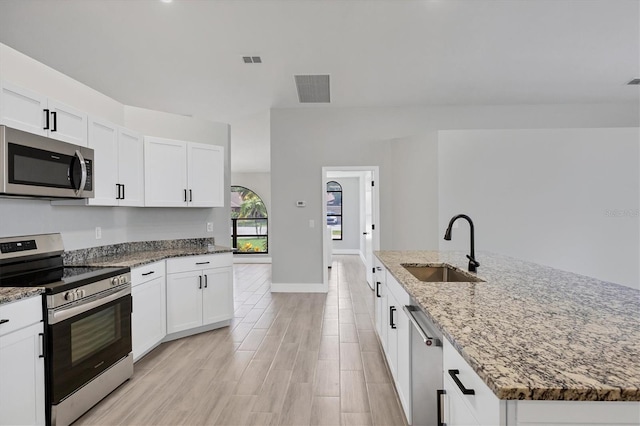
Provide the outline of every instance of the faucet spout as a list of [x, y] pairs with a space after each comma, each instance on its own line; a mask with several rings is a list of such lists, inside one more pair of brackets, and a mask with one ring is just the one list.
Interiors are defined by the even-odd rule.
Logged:
[[464, 214], [459, 214], [453, 217], [452, 217], [447, 228], [445, 232], [444, 239], [447, 240], [451, 240], [452, 227], [455, 221], [460, 218], [467, 220], [470, 226], [470, 254], [466, 256], [469, 260], [468, 269], [471, 272], [476, 272], [478, 266], [480, 266], [479, 262], [475, 258], [474, 230], [474, 226], [473, 222], [470, 217]]

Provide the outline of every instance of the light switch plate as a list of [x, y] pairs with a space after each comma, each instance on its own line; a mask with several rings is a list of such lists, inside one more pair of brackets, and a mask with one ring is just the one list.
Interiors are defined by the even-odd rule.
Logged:
[[211, 222], [207, 222], [206, 226], [207, 232], [213, 232], [213, 223]]

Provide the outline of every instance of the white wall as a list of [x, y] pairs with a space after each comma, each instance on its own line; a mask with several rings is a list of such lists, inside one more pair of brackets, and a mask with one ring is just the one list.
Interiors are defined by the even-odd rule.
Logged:
[[[639, 197], [640, 185], [638, 179], [640, 134], [637, 127], [612, 129], [439, 131], [439, 229], [445, 229], [451, 217], [459, 213], [466, 213], [474, 220], [477, 248], [504, 254], [617, 283], [640, 288], [637, 264], [639, 257]], [[454, 231], [452, 241], [440, 240], [440, 249], [469, 249], [469, 227], [463, 220], [460, 227]]]
[[[435, 248], [444, 231], [438, 228], [437, 208], [423, 209], [437, 191], [437, 176], [433, 164], [437, 146], [435, 134], [438, 130], [459, 129], [579, 128], [586, 127], [639, 127], [640, 108], [637, 102], [631, 104], [549, 105], [388, 108], [322, 108], [272, 109], [271, 114], [271, 165], [272, 215], [270, 245], [273, 262], [273, 283], [310, 285], [322, 283], [322, 228], [309, 228], [309, 219], [322, 224], [322, 166], [370, 166], [380, 166], [381, 249]], [[405, 218], [410, 210], [422, 215], [426, 226], [413, 232], [406, 228]], [[307, 208], [296, 208], [295, 200], [307, 200]], [[304, 250], [300, 250], [300, 241], [305, 241]], [[405, 196], [412, 192], [416, 197]]]
[[52, 98], [88, 113], [120, 125], [124, 124], [124, 116], [123, 105], [115, 100], [11, 48], [0, 42], [0, 79], [2, 79]]
[[342, 177], [338, 178], [328, 178], [329, 180], [338, 182], [342, 187], [343, 192], [342, 221], [343, 240], [332, 240], [332, 246], [335, 254], [345, 253], [346, 254], [357, 254], [360, 250], [360, 239], [363, 227], [360, 223], [360, 179], [352, 177]]

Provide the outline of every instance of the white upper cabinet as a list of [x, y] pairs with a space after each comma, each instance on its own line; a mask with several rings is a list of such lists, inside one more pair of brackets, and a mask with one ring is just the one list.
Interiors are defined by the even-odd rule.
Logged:
[[0, 94], [0, 124], [39, 135], [50, 137], [61, 141], [87, 147], [87, 114], [55, 100], [2, 80]]
[[224, 206], [224, 148], [219, 146], [195, 143], [152, 137], [145, 137], [144, 149], [145, 179], [145, 205], [157, 207], [213, 207]]
[[133, 206], [137, 207], [144, 206], [144, 157], [143, 140], [142, 135], [124, 128], [118, 128], [118, 173], [121, 192], [119, 202], [119, 206]]
[[94, 150], [94, 166], [95, 198], [86, 200], [88, 205], [107, 206], [144, 206], [143, 144], [142, 136], [132, 131], [123, 128], [112, 123], [91, 117], [88, 124], [88, 146]]
[[220, 146], [192, 143], [188, 143], [188, 168], [189, 202], [192, 207], [224, 207], [224, 148]]
[[187, 157], [186, 142], [145, 136], [144, 149], [145, 202], [145, 206], [164, 207], [187, 207]]

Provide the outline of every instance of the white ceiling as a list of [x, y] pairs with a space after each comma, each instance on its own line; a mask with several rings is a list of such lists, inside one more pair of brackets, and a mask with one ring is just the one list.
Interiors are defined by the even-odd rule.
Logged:
[[[269, 108], [313, 108], [318, 106], [298, 104], [293, 74], [331, 74], [331, 107], [360, 107], [489, 104], [637, 102], [639, 88], [626, 86], [627, 81], [640, 76], [640, 0], [627, 0], [179, 0], [166, 4], [158, 0], [0, 0], [0, 41], [128, 105], [184, 114], [232, 124], [232, 171], [265, 171], [269, 169]], [[261, 55], [263, 64], [243, 64], [242, 55]]]

